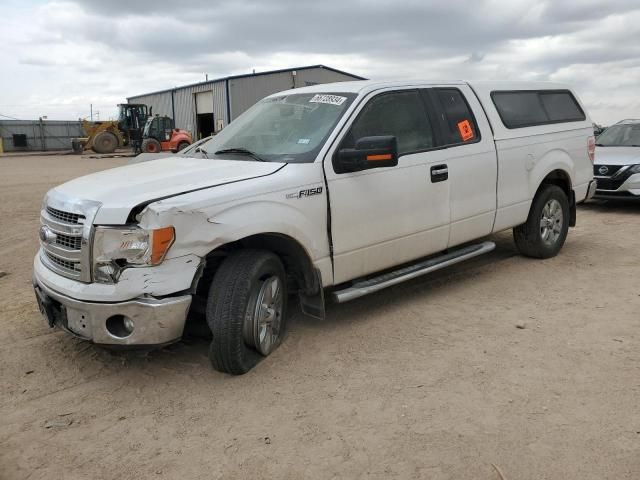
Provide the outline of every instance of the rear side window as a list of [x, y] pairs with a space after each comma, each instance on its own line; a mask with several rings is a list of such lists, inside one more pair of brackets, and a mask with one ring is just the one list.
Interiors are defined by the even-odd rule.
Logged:
[[572, 94], [567, 90], [557, 91], [543, 90], [541, 91], [500, 91], [492, 92], [491, 97], [504, 125], [510, 129], [539, 125], [579, 121], [585, 120], [585, 115]]
[[570, 92], [540, 92], [540, 98], [543, 106], [546, 111], [548, 116], [551, 121], [563, 122], [572, 121], [581, 121], [585, 120], [585, 115]]
[[397, 138], [399, 155], [426, 150], [434, 147], [434, 139], [430, 122], [418, 91], [411, 90], [381, 94], [373, 99], [365, 106], [341, 144], [341, 148], [353, 148], [358, 139], [369, 136], [391, 135]]
[[477, 126], [473, 114], [462, 93], [457, 89], [452, 88], [450, 89], [436, 89], [435, 91], [443, 110], [446, 127], [444, 143], [448, 145], [466, 143], [472, 143], [479, 140], [479, 136]]

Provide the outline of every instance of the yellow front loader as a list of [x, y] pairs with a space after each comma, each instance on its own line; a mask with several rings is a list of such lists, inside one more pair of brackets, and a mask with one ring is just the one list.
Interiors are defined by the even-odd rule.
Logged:
[[86, 137], [77, 138], [72, 140], [72, 147], [75, 153], [79, 153], [91, 149], [97, 153], [104, 154], [113, 153], [117, 148], [125, 145], [125, 140], [123, 135], [119, 128], [117, 121], [90, 122], [82, 119], [82, 126], [85, 133]]

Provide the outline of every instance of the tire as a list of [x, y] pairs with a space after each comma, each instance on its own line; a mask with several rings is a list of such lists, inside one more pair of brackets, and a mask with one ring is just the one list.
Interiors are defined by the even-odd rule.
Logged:
[[77, 139], [73, 139], [72, 142], [72, 150], [74, 154], [82, 154], [84, 149], [84, 145], [79, 141]]
[[107, 154], [115, 152], [115, 151], [118, 146], [118, 139], [114, 133], [107, 131], [102, 131], [96, 135], [93, 141], [93, 145], [92, 149], [97, 153], [102, 154]]
[[[287, 287], [285, 270], [279, 258], [271, 252], [257, 250], [242, 250], [233, 253], [226, 258], [217, 270], [210, 287], [206, 308], [206, 319], [212, 334], [209, 356], [213, 368], [221, 372], [238, 375], [248, 372], [263, 358], [273, 352], [280, 344], [284, 336], [286, 324]], [[277, 290], [270, 304], [269, 294]], [[277, 281], [277, 289], [273, 286]]]
[[183, 150], [189, 146], [190, 145], [189, 143], [185, 141], [186, 142], [180, 142], [177, 148], [178, 153], [179, 152]]
[[158, 153], [162, 151], [161, 144], [156, 139], [152, 138], [147, 138], [142, 141], [141, 149], [143, 153]]
[[568, 199], [565, 193], [560, 187], [553, 185], [544, 185], [535, 196], [526, 223], [514, 228], [513, 233], [516, 246], [519, 252], [525, 256], [542, 259], [554, 257], [560, 251], [566, 240], [570, 219], [570, 208]]

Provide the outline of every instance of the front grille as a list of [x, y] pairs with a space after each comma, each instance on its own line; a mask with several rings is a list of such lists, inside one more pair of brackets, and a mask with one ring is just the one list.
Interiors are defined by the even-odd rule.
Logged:
[[74, 236], [57, 233], [55, 244], [73, 250], [80, 250], [81, 246], [82, 238], [79, 236]]
[[77, 273], [81, 272], [81, 266], [79, 262], [74, 262], [62, 259], [52, 254], [47, 251], [44, 251], [48, 259], [57, 266], [70, 272]]
[[[633, 175], [632, 169], [624, 165], [594, 165], [594, 173], [597, 180], [597, 191], [605, 190], [608, 191], [614, 191], [620, 188], [625, 183], [627, 179]], [[608, 171], [604, 175], [599, 171], [601, 167], [607, 167]]]
[[[594, 176], [601, 176], [610, 177], [612, 176], [620, 170], [624, 165], [594, 165]], [[607, 167], [607, 172], [604, 174], [600, 173], [599, 169], [603, 167]]]
[[72, 224], [80, 224], [84, 223], [85, 216], [83, 215], [67, 212], [62, 211], [48, 206], [47, 205], [46, 209], [50, 216], [62, 222]]
[[47, 205], [41, 216], [41, 221], [44, 231], [41, 243], [42, 253], [41, 258], [44, 264], [51, 270], [63, 276], [78, 280], [82, 280], [83, 234], [85, 216], [78, 213], [62, 211]]

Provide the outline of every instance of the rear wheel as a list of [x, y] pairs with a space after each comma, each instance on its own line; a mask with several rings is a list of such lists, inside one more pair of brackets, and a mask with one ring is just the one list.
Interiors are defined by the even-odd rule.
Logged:
[[561, 249], [566, 239], [570, 220], [570, 211], [568, 198], [563, 190], [555, 185], [544, 185], [536, 195], [532, 204], [527, 221], [523, 224], [513, 229], [515, 243], [520, 253], [533, 258], [549, 258], [555, 256]]
[[186, 142], [180, 142], [178, 145], [177, 150], [178, 152], [182, 150], [183, 150], [189, 146], [189, 143], [185, 141]]
[[118, 145], [118, 139], [114, 133], [107, 131], [102, 131], [96, 135], [93, 141], [93, 150], [97, 153], [104, 154], [113, 153], [116, 149]]
[[161, 152], [161, 144], [156, 139], [152, 138], [147, 138], [143, 140], [141, 148], [142, 152], [149, 153], [157, 153]]
[[284, 335], [287, 297], [286, 274], [280, 259], [271, 252], [256, 250], [244, 250], [230, 254], [220, 266], [214, 277], [209, 292], [206, 309], [206, 317], [212, 336], [209, 357], [214, 368], [219, 371], [236, 375], [247, 373], [264, 357], [273, 352], [280, 344]]

